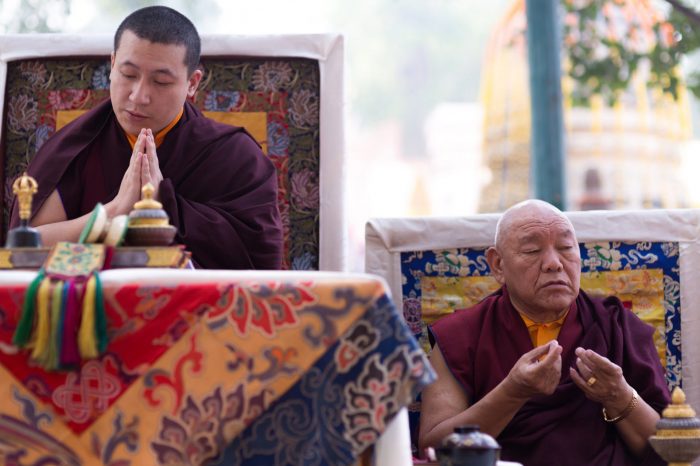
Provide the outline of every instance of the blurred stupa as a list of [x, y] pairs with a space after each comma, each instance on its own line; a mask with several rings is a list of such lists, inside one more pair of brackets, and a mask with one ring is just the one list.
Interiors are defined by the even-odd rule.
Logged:
[[[622, 92], [614, 106], [609, 106], [601, 96], [591, 96], [590, 107], [573, 106], [572, 94], [578, 84], [566, 75], [562, 81], [567, 172], [566, 179], [569, 211], [587, 208], [645, 208], [654, 207], [673, 208], [686, 206], [681, 178], [681, 144], [691, 136], [691, 122], [687, 91], [681, 84], [677, 101], [670, 95], [647, 87], [648, 69], [640, 65], [628, 88]], [[531, 119], [527, 54], [525, 0], [515, 0], [494, 31], [486, 52], [482, 76], [481, 97], [484, 113], [483, 161], [491, 172], [491, 181], [482, 189], [479, 210], [483, 212], [502, 211], [512, 205], [531, 196], [529, 189]], [[664, 18], [647, 0], [620, 1], [606, 0], [599, 10], [602, 16], [596, 24], [609, 29], [606, 33], [620, 40], [635, 40], [634, 46], [652, 47], [656, 40], [652, 28]], [[599, 177], [594, 195], [596, 202], [591, 202], [590, 173], [595, 173]], [[562, 31], [565, 47], [570, 47], [570, 41], [583, 40], [574, 34], [565, 35]], [[570, 25], [579, 21], [575, 13], [567, 13], [564, 20]], [[589, 177], [589, 192], [586, 193], [586, 173]]]

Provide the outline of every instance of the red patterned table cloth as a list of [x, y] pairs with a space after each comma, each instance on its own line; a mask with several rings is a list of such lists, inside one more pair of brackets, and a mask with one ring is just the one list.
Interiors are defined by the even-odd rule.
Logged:
[[78, 371], [48, 373], [31, 362], [27, 354], [11, 345], [26, 287], [34, 275], [29, 272], [0, 273], [0, 463], [7, 465], [112, 465], [190, 464], [349, 465], [384, 432], [387, 424], [434, 376], [424, 354], [397, 313], [382, 280], [372, 276], [325, 273], [190, 271], [133, 269], [102, 272], [109, 331], [109, 348], [101, 358], [84, 362]]

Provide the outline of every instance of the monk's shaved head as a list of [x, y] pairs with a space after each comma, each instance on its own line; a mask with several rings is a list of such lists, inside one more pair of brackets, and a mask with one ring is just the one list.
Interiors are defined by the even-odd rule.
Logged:
[[497, 223], [495, 237], [494, 241], [496, 248], [501, 249], [506, 238], [512, 233], [512, 227], [525, 217], [547, 217], [553, 215], [560, 218], [570, 226], [572, 232], [574, 232], [573, 226], [568, 218], [558, 208], [547, 202], [537, 199], [529, 199], [516, 204], [507, 209], [503, 214]]
[[188, 69], [188, 73], [192, 74], [199, 65], [201, 49], [201, 42], [200, 37], [193, 23], [179, 12], [169, 7], [156, 5], [145, 7], [135, 11], [125, 18], [117, 29], [114, 39], [114, 52], [119, 49], [124, 31], [131, 31], [139, 38], [154, 43], [172, 45], [181, 45], [185, 47], [184, 63]]

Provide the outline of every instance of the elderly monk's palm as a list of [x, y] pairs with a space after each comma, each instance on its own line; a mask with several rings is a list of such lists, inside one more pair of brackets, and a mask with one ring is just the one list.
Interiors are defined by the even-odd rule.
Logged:
[[520, 357], [507, 376], [511, 380], [514, 391], [513, 395], [519, 398], [529, 398], [535, 395], [548, 395], [554, 392], [560, 380], [562, 361], [561, 356], [562, 348], [556, 341], [537, 347]]

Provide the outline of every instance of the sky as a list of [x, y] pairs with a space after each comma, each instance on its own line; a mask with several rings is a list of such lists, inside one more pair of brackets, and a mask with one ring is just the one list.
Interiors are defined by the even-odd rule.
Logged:
[[[319, 0], [297, 0], [291, 1], [269, 0], [258, 0], [254, 2], [240, 2], [224, 0], [215, 0], [219, 10], [210, 15], [202, 11], [202, 19], [195, 21], [201, 32], [238, 34], [305, 33], [328, 32], [332, 29], [326, 17], [327, 2]], [[101, 15], [95, 2], [91, 0], [73, 0], [72, 12], [64, 27], [64, 32], [87, 32], [98, 33], [115, 28], [119, 20]], [[4, 16], [15, 9], [19, 0], [5, 0]], [[179, 2], [165, 1], [159, 3], [177, 8]]]

